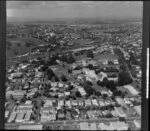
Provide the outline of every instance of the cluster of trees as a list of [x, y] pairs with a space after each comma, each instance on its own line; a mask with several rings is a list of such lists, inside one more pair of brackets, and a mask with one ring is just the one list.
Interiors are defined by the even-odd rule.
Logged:
[[45, 67], [44, 66], [42, 70], [45, 71], [49, 81], [50, 80], [57, 82], [61, 80], [61, 81], [66, 82], [68, 81], [67, 77], [63, 74], [62, 73], [59, 79], [55, 73], [54, 73], [52, 69]]
[[129, 84], [131, 84], [133, 81], [128, 72], [124, 70], [123, 70], [119, 72], [118, 77], [118, 85], [121, 86]]
[[18, 51], [14, 50], [14, 55], [17, 56], [19, 54]]
[[81, 97], [81, 93], [78, 91], [76, 91], [75, 94], [76, 97]]
[[95, 68], [92, 64], [88, 64], [87, 68], [89, 68], [91, 70], [95, 70]]
[[49, 83], [47, 86], [46, 84], [43, 88], [43, 95], [47, 97], [50, 97], [49, 91], [50, 93], [51, 85]]
[[[137, 60], [138, 58], [137, 56], [135, 56], [135, 54], [131, 52], [129, 53], [130, 57], [129, 57], [129, 62], [131, 65], [140, 65], [141, 63]], [[141, 56], [139, 55], [139, 56]], [[140, 58], [141, 58], [141, 57]]]
[[121, 65], [120, 67], [120, 71], [118, 75], [118, 85], [121, 86], [129, 84], [131, 84], [133, 81], [129, 73], [129, 71], [128, 71], [126, 66], [125, 65]]
[[111, 61], [108, 61], [109, 66], [110, 65], [114, 65], [115, 64]]
[[63, 82], [67, 82], [68, 80], [64, 74], [63, 75], [62, 73], [60, 78]]
[[114, 80], [110, 80], [110, 81], [105, 77], [102, 82], [98, 80], [97, 83], [97, 85], [104, 87], [105, 87], [111, 91], [113, 92], [114, 96], [118, 96], [123, 97], [126, 95], [120, 91], [116, 88], [118, 85], [118, 83], [113, 81]]
[[70, 55], [63, 55], [60, 57], [58, 59], [64, 62], [68, 62], [66, 63], [71, 64], [75, 62], [76, 60], [72, 54], [68, 54]]
[[20, 47], [22, 45], [19, 43], [17, 43], [17, 46]]
[[48, 78], [48, 80], [53, 80], [57, 82], [58, 80], [59, 82], [59, 79], [53, 71], [52, 69], [48, 68], [46, 70], [46, 74]]
[[92, 51], [90, 50], [88, 50], [86, 54], [88, 58], [94, 58], [94, 55]]
[[45, 62], [41, 57], [37, 57], [38, 63], [40, 65], [44, 65], [45, 63]]
[[53, 56], [49, 57], [46, 63], [48, 65], [57, 65], [56, 59], [57, 61], [58, 57], [57, 55], [51, 55]]
[[56, 65], [57, 64], [56, 60], [61, 60], [59, 61], [68, 62], [66, 63], [71, 64], [75, 62], [76, 60], [72, 54], [67, 55], [63, 54], [62, 56], [59, 56], [59, 54], [55, 54], [55, 55], [50, 56], [47, 62], [48, 65]]
[[87, 94], [87, 96], [91, 96], [91, 95], [95, 94], [95, 89], [93, 89], [91, 83], [87, 81], [86, 80], [83, 84], [83, 87]]
[[[37, 57], [37, 59], [36, 60], [32, 60], [31, 63], [32, 64], [35, 66], [44, 65], [45, 65], [45, 59], [44, 61], [41, 57]], [[24, 63], [28, 63], [30, 62], [26, 59], [25, 61], [24, 59]]]
[[119, 70], [114, 67], [107, 67], [104, 69], [102, 69], [102, 71], [107, 72], [119, 72]]
[[103, 80], [103, 81], [98, 80], [97, 83], [97, 85], [104, 87], [106, 87], [109, 83], [108, 78], [106, 76]]
[[72, 74], [70, 73], [72, 73], [72, 69], [69, 68], [68, 71], [68, 73]]
[[12, 44], [10, 41], [7, 41], [6, 44], [6, 48], [9, 50], [11, 48]]
[[37, 98], [42, 95], [40, 94], [37, 90], [33, 96], [33, 98]]
[[31, 42], [26, 42], [25, 46], [28, 47], [34, 46], [33, 45], [33, 43]]

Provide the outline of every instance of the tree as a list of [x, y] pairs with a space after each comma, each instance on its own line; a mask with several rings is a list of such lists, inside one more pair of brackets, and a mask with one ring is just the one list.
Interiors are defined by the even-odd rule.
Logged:
[[88, 53], [86, 54], [88, 58], [94, 58], [94, 55], [92, 51], [90, 50], [86, 52]]
[[114, 116], [110, 113], [108, 113], [108, 115], [107, 113], [105, 117], [108, 118], [112, 118]]
[[109, 82], [107, 77], [106, 76], [103, 80], [104, 87], [105, 86], [107, 86], [108, 82]]
[[26, 63], [30, 62], [26, 59], [21, 61], [23, 62], [21, 63]]
[[72, 54], [70, 54], [67, 58], [67, 63], [71, 64], [75, 62], [76, 61]]
[[17, 43], [17, 46], [20, 47], [22, 45], [19, 43]]
[[54, 55], [52, 56], [50, 56], [47, 61], [47, 64], [50, 65], [54, 65], [58, 64], [56, 61], [57, 57]]
[[26, 101], [26, 96], [24, 95], [22, 99], [21, 98], [20, 102], [23, 103]]
[[36, 116], [32, 114], [31, 116], [31, 120], [36, 120]]
[[49, 80], [53, 79], [51, 78], [55, 76], [54, 71], [53, 73], [53, 69], [52, 71], [49, 67], [46, 71], [47, 77], [48, 75], [48, 80]]
[[92, 64], [89, 64], [87, 67], [92, 70], [94, 67]]
[[122, 92], [117, 90], [115, 91], [114, 92], [114, 96], [121, 96], [122, 94]]
[[59, 79], [55, 74], [55, 79], [54, 77], [56, 83], [57, 81], [58, 83]]
[[107, 85], [106, 87], [110, 90], [112, 91], [116, 90], [116, 86], [114, 82], [115, 81], [110, 80]]
[[118, 75], [118, 85], [121, 86], [129, 84], [131, 84], [133, 81], [128, 72], [126, 71], [120, 71]]
[[41, 69], [44, 73], [48, 68], [48, 66], [42, 66]]
[[83, 87], [85, 90], [88, 96], [89, 94], [89, 96], [92, 95], [94, 93], [94, 89], [89, 85], [85, 82], [83, 86]]
[[18, 55], [18, 53], [15, 49], [14, 54], [17, 55]]
[[64, 74], [61, 75], [61, 80], [64, 82], [68, 81], [68, 80]]
[[102, 83], [99, 79], [97, 82], [97, 85], [101, 86], [102, 84]]
[[126, 71], [126, 66], [124, 65], [120, 65], [120, 70]]
[[66, 62], [67, 60], [67, 56], [63, 54], [60, 58], [61, 61]]
[[91, 81], [87, 80], [86, 83], [91, 86], [93, 85]]
[[28, 84], [30, 90], [31, 87], [31, 82], [29, 80]]
[[81, 97], [81, 95], [79, 91], [76, 91], [75, 95], [77, 96], [75, 97]]
[[119, 121], [127, 122], [125, 121], [127, 120], [123, 117], [119, 117]]
[[72, 73], [72, 69], [68, 69], [68, 73], [72, 74], [70, 73]]
[[108, 96], [107, 94], [103, 94], [103, 98], [105, 99], [109, 97]]
[[30, 47], [34, 44], [30, 42], [26, 42], [25, 46], [28, 47]]
[[75, 56], [79, 56], [81, 54], [77, 52], [76, 51]]
[[43, 59], [41, 57], [37, 57], [37, 60], [40, 61]]
[[115, 64], [111, 61], [108, 61], [109, 66], [110, 65], [111, 65]]
[[41, 101], [41, 106], [45, 105], [44, 104], [44, 101]]
[[10, 98], [11, 100], [15, 100], [12, 94], [11, 93]]
[[72, 90], [74, 88], [73, 85], [69, 85], [68, 90]]
[[96, 92], [95, 95], [99, 97], [100, 95], [101, 97], [101, 93], [100, 92]]
[[78, 70], [82, 69], [82, 67], [78, 65], [77, 65], [74, 70]]
[[58, 95], [53, 96], [57, 99], [58, 97]]

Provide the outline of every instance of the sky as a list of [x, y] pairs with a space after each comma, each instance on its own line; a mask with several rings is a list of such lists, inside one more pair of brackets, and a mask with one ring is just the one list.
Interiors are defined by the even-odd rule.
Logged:
[[18, 19], [29, 20], [50, 20], [56, 18], [95, 18], [93, 17], [100, 18], [142, 18], [143, 10], [143, 2], [141, 1], [92, 1], [7, 1], [7, 18], [8, 20], [12, 18]]

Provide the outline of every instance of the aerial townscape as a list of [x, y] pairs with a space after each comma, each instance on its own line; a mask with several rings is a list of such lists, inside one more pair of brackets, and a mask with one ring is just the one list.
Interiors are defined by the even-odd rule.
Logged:
[[5, 123], [6, 129], [53, 130], [136, 130], [141, 130], [141, 62], [142, 40], [142, 22], [123, 21], [99, 22], [84, 20], [68, 22], [63, 21], [28, 23], [15, 24], [9, 23], [7, 27], [7, 42], [6, 49], [7, 53], [6, 74], [6, 89], [5, 112]]

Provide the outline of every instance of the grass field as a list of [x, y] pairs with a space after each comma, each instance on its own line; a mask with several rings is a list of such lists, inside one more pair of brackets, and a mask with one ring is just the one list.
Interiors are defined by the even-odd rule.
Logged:
[[25, 39], [21, 38], [17, 38], [19, 39], [13, 39], [7, 40], [10, 44], [8, 48], [6, 48], [6, 58], [8, 59], [16, 56], [19, 55], [25, 54], [25, 53], [30, 51], [35, 47], [42, 44], [48, 44], [40, 40], [38, 40], [34, 38], [23, 38]]

